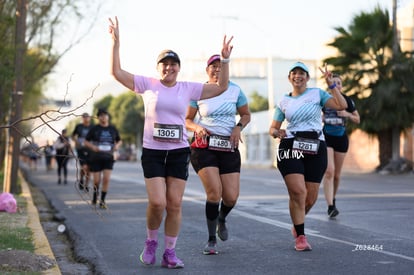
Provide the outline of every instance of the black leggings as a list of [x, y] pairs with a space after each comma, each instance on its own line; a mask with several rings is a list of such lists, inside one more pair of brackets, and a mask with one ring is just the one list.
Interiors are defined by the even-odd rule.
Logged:
[[56, 156], [57, 166], [58, 166], [57, 169], [58, 176], [60, 179], [61, 175], [61, 171], [63, 170], [64, 177], [66, 180], [68, 172], [67, 168], [67, 164], [69, 160], [70, 159], [66, 156]]

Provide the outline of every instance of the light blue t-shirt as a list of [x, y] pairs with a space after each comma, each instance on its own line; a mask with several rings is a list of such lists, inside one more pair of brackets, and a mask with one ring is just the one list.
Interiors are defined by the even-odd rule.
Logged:
[[[293, 136], [292, 132], [305, 131], [313, 131], [322, 132], [322, 107], [324, 106], [328, 99], [332, 97], [329, 93], [318, 88], [307, 88], [303, 94], [295, 97], [289, 95], [285, 95], [277, 106], [273, 118], [276, 121], [282, 122], [286, 119], [288, 123], [286, 130], [287, 138], [292, 138]], [[322, 133], [318, 139], [325, 140]]]
[[195, 101], [190, 101], [190, 106], [198, 109], [198, 115], [195, 119], [195, 122], [203, 127], [211, 134], [226, 136], [230, 136], [236, 124], [236, 120], [237, 108], [249, 104], [246, 97], [239, 86], [232, 82], [230, 82], [227, 90], [218, 96], [212, 98]]

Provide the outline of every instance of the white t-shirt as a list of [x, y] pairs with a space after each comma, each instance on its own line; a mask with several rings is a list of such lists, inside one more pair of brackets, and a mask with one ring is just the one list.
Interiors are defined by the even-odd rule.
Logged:
[[212, 98], [195, 101], [191, 101], [190, 107], [198, 108], [198, 117], [196, 117], [195, 122], [205, 128], [211, 134], [226, 136], [230, 136], [236, 124], [235, 119], [238, 107], [248, 104], [247, 99], [240, 87], [232, 82], [230, 82], [227, 90], [218, 96]]

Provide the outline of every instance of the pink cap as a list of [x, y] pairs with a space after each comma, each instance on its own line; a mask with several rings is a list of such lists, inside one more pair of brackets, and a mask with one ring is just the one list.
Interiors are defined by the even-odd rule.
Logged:
[[213, 55], [209, 58], [207, 62], [207, 66], [208, 66], [214, 62], [214, 61], [219, 60], [220, 60], [220, 55], [216, 54], [214, 55]]

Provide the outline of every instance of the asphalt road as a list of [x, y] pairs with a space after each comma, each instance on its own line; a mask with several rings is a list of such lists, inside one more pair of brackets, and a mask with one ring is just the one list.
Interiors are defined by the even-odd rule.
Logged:
[[399, 175], [359, 174], [344, 174], [336, 204], [340, 212], [337, 218], [329, 219], [326, 213], [327, 209], [321, 186], [319, 200], [306, 218], [306, 234], [313, 250], [309, 252], [296, 252], [290, 231], [291, 222], [288, 210], [288, 196], [280, 174], [276, 169], [242, 169], [241, 180], [241, 194], [237, 205], [228, 217], [229, 240], [218, 243], [220, 254], [206, 256], [201, 252], [208, 238], [204, 213], [205, 194], [201, 184], [191, 167], [184, 199], [182, 226], [176, 249], [178, 256], [185, 262], [185, 268], [178, 270], [168, 270], [160, 266], [163, 247], [163, 230], [161, 226], [156, 266], [148, 267], [141, 265], [138, 259], [142, 249], [146, 234], [145, 228], [146, 194], [140, 162], [116, 162], [107, 198], [108, 210], [96, 209], [90, 205], [91, 195], [79, 191], [75, 182], [76, 168], [72, 162], [70, 168], [71, 177], [68, 185], [57, 185], [56, 171], [47, 172], [42, 166], [28, 174], [28, 181], [42, 190], [60, 216], [73, 243], [76, 257], [91, 264], [96, 274], [308, 274], [413, 274], [414, 262], [414, 174]]

